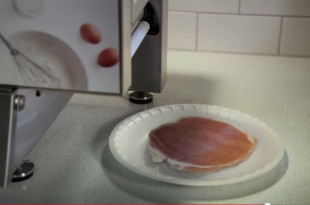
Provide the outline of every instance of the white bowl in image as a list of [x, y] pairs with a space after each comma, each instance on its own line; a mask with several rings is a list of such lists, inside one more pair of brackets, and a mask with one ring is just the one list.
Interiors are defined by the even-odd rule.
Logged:
[[[0, 59], [2, 67], [1, 71], [0, 80], [0, 84], [19, 85], [28, 87], [49, 88], [54, 89], [77, 90], [87, 90], [87, 82], [86, 73], [82, 62], [75, 52], [63, 41], [56, 37], [46, 33], [34, 31], [25, 31], [21, 32], [15, 33], [6, 38], [12, 45], [16, 49], [36, 64], [43, 68], [44, 72], [39, 69], [20, 55], [14, 57], [11, 55], [9, 50], [3, 42], [0, 43]], [[49, 74], [47, 76], [45, 72]]]

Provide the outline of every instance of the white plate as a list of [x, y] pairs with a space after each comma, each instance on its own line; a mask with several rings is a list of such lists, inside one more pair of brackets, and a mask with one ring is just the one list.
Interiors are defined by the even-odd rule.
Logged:
[[[278, 164], [284, 154], [284, 150], [279, 138], [272, 129], [265, 124], [247, 114], [243, 114], [237, 111], [219, 107], [206, 105], [170, 105], [151, 109], [138, 113], [124, 120], [115, 127], [110, 136], [109, 143], [110, 148], [115, 158], [122, 164], [131, 170], [142, 175], [153, 179], [175, 184], [194, 186], [216, 186], [243, 182], [247, 180], [253, 179], [266, 173]], [[203, 117], [220, 121], [226, 122], [256, 137], [258, 141], [256, 148], [249, 158], [236, 166], [225, 168], [216, 172], [201, 174], [190, 174], [172, 169], [165, 163], [153, 163], [147, 152], [148, 138], [150, 131], [165, 123], [176, 122], [179, 118], [194, 116]]]

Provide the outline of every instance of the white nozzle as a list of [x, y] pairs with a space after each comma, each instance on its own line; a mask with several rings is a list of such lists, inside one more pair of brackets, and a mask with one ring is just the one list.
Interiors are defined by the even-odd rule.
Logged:
[[148, 22], [144, 21], [142, 21], [137, 27], [133, 33], [131, 37], [131, 57], [133, 57], [141, 44], [143, 41], [145, 37], [150, 29], [150, 26]]

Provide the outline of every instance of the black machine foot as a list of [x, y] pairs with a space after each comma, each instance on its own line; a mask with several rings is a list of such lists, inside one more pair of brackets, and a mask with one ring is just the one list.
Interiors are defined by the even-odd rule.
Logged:
[[34, 172], [34, 163], [29, 160], [24, 160], [23, 162], [16, 170], [13, 174], [12, 180], [10, 181], [15, 182], [19, 182], [24, 181], [32, 177]]
[[147, 104], [153, 102], [153, 95], [147, 92], [133, 92], [129, 94], [129, 98], [130, 102], [137, 104]]

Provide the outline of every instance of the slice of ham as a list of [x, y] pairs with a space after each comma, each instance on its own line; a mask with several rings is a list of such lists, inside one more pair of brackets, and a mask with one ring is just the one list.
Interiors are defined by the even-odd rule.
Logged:
[[247, 158], [252, 152], [255, 149], [257, 142], [256, 138], [241, 131], [229, 124], [209, 119], [194, 117], [189, 117], [178, 120], [178, 122], [163, 125], [151, 132], [149, 136], [150, 141], [148, 150], [154, 162], [167, 162], [170, 167], [183, 171], [194, 173], [212, 172], [228, 166], [234, 166]]

